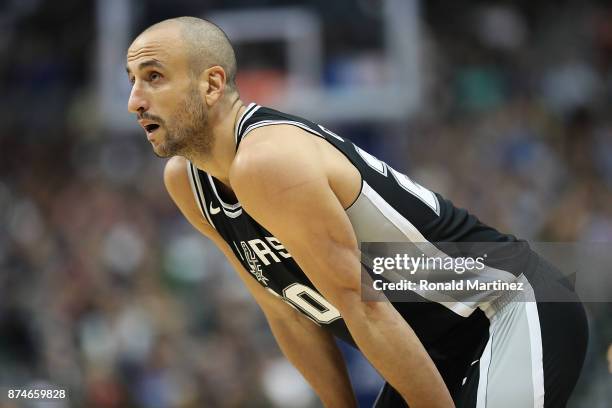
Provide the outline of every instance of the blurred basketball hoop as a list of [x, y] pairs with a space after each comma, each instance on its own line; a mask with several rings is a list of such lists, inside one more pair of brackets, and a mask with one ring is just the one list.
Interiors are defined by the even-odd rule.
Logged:
[[255, 101], [260, 104], [265, 105], [276, 105], [282, 101], [287, 87], [287, 79], [284, 71], [276, 69], [249, 69], [237, 72], [236, 80], [237, 86], [240, 92], [241, 99], [246, 102], [251, 101]]
[[[319, 16], [310, 10], [301, 8], [278, 8], [236, 9], [213, 12], [203, 16], [219, 25], [226, 33], [236, 48], [247, 48], [259, 46], [263, 49], [279, 46], [283, 60], [281, 66], [248, 66], [249, 60], [241, 61], [239, 52], [239, 75], [237, 79], [244, 101], [250, 100], [325, 123], [353, 121], [404, 121], [417, 111], [422, 97], [421, 60], [421, 28], [419, 12], [419, 0], [381, 0], [382, 8], [373, 2], [375, 10], [381, 10], [384, 35], [384, 46], [374, 59], [367, 55], [356, 55], [342, 62], [344, 72], [356, 77], [368, 72], [374, 72], [377, 79], [368, 74], [369, 81], [348, 81], [341, 86], [325, 87], [322, 80], [322, 67], [332, 64], [323, 57], [322, 25]], [[137, 130], [138, 126], [125, 108], [129, 93], [125, 72], [124, 53], [131, 39], [135, 2], [122, 0], [97, 0], [97, 62], [96, 67], [99, 120], [109, 130]], [[260, 62], [267, 58], [259, 57]]]
[[[210, 13], [204, 17], [217, 24], [225, 31], [235, 47], [247, 46], [261, 42], [274, 41], [283, 45], [286, 66], [285, 71], [268, 69], [249, 72], [249, 68], [241, 66], [239, 57], [239, 72], [243, 67], [246, 71], [241, 75], [240, 82], [247, 89], [240, 88], [243, 99], [247, 96], [260, 103], [268, 103], [279, 109], [325, 122], [359, 120], [405, 120], [418, 109], [421, 96], [420, 18], [418, 0], [384, 0], [382, 9], [385, 44], [380, 64], [385, 70], [387, 80], [374, 83], [352, 82], [343, 87], [327, 88], [323, 86], [321, 73], [323, 65], [322, 26], [318, 15], [304, 8], [268, 8], [222, 11]], [[358, 57], [352, 63], [357, 64], [368, 60]]]

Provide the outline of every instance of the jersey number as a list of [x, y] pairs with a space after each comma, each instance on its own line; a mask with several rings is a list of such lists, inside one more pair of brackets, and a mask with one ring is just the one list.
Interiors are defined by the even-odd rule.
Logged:
[[[339, 311], [322, 296], [313, 289], [300, 283], [294, 283], [283, 289], [282, 296], [284, 300], [301, 311], [317, 323], [327, 324], [337, 319], [341, 318]], [[275, 292], [268, 288], [274, 295], [279, 296]]]
[[397, 182], [397, 184], [427, 205], [439, 216], [440, 210], [438, 200], [434, 193], [426, 188], [413, 181], [407, 176], [397, 171], [381, 160], [354, 145], [357, 152], [368, 165], [379, 173], [386, 177], [387, 177], [389, 171]]

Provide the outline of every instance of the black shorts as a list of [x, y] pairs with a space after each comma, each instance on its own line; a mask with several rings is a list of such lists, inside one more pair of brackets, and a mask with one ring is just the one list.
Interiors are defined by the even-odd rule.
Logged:
[[[496, 408], [549, 407], [556, 408], [565, 406], [577, 382], [585, 357], [588, 338], [588, 326], [583, 306], [571, 288], [555, 268], [540, 257], [536, 269], [526, 277], [520, 276], [527, 289], [523, 294], [508, 293], [493, 301], [486, 311], [486, 316], [489, 320], [489, 331], [471, 340], [468, 346], [465, 340], [426, 348], [441, 374], [457, 407]], [[383, 387], [374, 405], [375, 408], [396, 408], [407, 407], [400, 395], [387, 382]], [[533, 302], [542, 299], [552, 299], [551, 294], [563, 293], [564, 301], [550, 302]], [[456, 333], [458, 339], [469, 335], [470, 326], [462, 328], [464, 334]], [[462, 344], [460, 351], [454, 344]]]

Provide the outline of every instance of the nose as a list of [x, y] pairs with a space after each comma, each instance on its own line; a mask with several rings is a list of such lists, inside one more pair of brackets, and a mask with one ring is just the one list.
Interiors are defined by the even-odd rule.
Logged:
[[131, 113], [137, 113], [147, 111], [149, 108], [149, 103], [142, 90], [138, 87], [134, 86], [131, 91], [130, 96], [128, 102], [128, 111]]

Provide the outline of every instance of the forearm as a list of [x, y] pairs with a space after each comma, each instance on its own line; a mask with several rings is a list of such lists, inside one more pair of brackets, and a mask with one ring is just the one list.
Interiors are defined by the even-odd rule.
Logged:
[[354, 339], [366, 357], [379, 371], [386, 380], [397, 390], [411, 407], [450, 407], [454, 406], [447, 388], [440, 374], [415, 333], [389, 302], [362, 302], [358, 293], [351, 295], [356, 298], [349, 302], [351, 306], [342, 309], [344, 319]]
[[346, 369], [344, 360], [333, 338], [329, 333], [287, 304], [278, 296], [273, 296], [252, 279], [240, 264], [227, 245], [220, 240], [214, 233], [208, 233], [211, 238], [225, 255], [236, 271], [238, 275], [255, 298], [265, 315], [269, 325], [276, 340], [287, 359], [297, 368], [312, 387], [327, 408], [348, 408], [357, 406], [356, 402]]
[[345, 407], [349, 408], [357, 406], [346, 368], [344, 360], [333, 338], [329, 333], [306, 318], [295, 313], [296, 315], [288, 319], [268, 319], [273, 334], [285, 356], [295, 366], [314, 389], [326, 408]]

